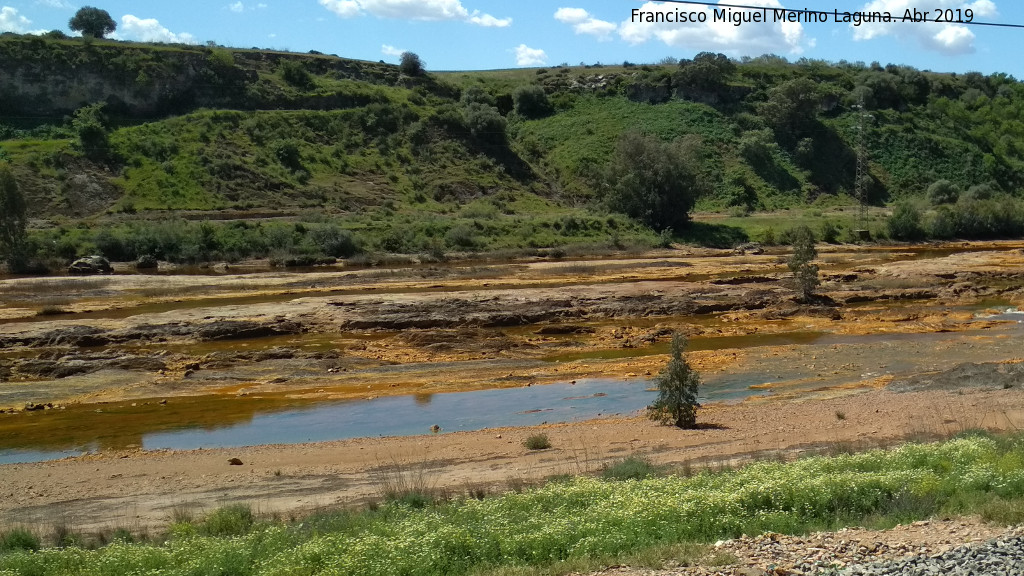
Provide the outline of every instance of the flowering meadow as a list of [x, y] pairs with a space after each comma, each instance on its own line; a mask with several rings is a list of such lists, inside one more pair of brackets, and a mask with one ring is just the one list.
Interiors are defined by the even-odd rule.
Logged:
[[543, 566], [572, 558], [620, 555], [660, 545], [683, 542], [705, 542], [764, 531], [795, 532], [859, 522], [875, 514], [899, 521], [916, 519], [963, 502], [1024, 497], [1024, 437], [997, 438], [975, 435], [935, 444], [908, 444], [895, 449], [829, 457], [813, 457], [791, 462], [759, 462], [736, 470], [622, 481], [580, 477], [521, 492], [414, 508], [394, 502], [372, 510], [322, 515], [296, 523], [258, 523], [237, 536], [211, 536], [198, 524], [176, 524], [163, 543], [114, 543], [92, 551], [73, 547], [0, 553], [0, 575], [172, 576], [456, 575], [509, 566]]

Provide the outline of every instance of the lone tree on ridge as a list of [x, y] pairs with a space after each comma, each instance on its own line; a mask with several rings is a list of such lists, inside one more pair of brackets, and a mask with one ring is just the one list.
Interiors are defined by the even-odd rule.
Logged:
[[90, 6], [86, 6], [79, 9], [69, 22], [69, 28], [74, 31], [80, 31], [84, 37], [102, 38], [116, 29], [116, 24], [107, 11]]
[[425, 63], [418, 55], [412, 52], [406, 51], [401, 54], [399, 68], [402, 73], [408, 76], [415, 77], [422, 76], [425, 72]]
[[697, 400], [698, 389], [701, 383], [700, 376], [688, 363], [683, 355], [686, 343], [685, 336], [676, 334], [673, 338], [669, 363], [663, 368], [656, 379], [658, 390], [658, 397], [648, 408], [648, 413], [651, 419], [686, 429], [696, 428], [696, 414], [700, 405]]

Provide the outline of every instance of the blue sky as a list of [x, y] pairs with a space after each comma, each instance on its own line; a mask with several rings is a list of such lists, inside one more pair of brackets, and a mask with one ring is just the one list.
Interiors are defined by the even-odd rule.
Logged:
[[[734, 57], [775, 53], [793, 60], [803, 57], [835, 61], [842, 60], [904, 64], [937, 71], [1005, 72], [1024, 79], [1024, 59], [1020, 58], [1024, 30], [928, 23], [863, 24], [858, 27], [833, 22], [748, 24], [737, 26], [727, 23], [648, 24], [629, 22], [633, 8], [649, 11], [674, 10], [679, 5], [629, 0], [524, 0], [517, 2], [485, 0], [193, 0], [160, 1], [98, 0], [91, 4], [108, 11], [118, 24], [117, 38], [128, 40], [204, 43], [210, 40], [227, 46], [268, 48], [301, 52], [315, 50], [353, 58], [397, 62], [401, 50], [416, 51], [432, 70], [486, 69], [585, 63], [655, 62], [667, 56], [686, 59], [701, 51], [722, 52]], [[876, 0], [857, 2], [842, 0], [804, 0], [800, 5], [784, 0], [731, 0], [740, 4], [832, 11], [888, 11], [901, 16], [905, 9], [972, 8], [976, 20], [1005, 23], [1024, 23], [1024, 3], [1014, 0]], [[56, 29], [67, 31], [67, 21], [81, 5], [73, 0], [0, 0], [0, 30], [27, 33]]]

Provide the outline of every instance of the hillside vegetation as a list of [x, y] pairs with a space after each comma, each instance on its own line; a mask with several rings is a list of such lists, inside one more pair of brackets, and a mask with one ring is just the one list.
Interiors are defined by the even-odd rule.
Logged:
[[[745, 239], [745, 232], [689, 223], [685, 206], [741, 214], [815, 204], [818, 208], [853, 204], [859, 126], [869, 162], [862, 187], [872, 204], [906, 203], [911, 223], [874, 230], [897, 238], [1014, 236], [1024, 231], [1017, 198], [1024, 176], [1024, 85], [1004, 74], [939, 74], [906, 67], [785, 60], [771, 55], [741, 62], [706, 53], [679, 63], [405, 75], [397, 66], [348, 60], [328, 55], [7, 35], [0, 39], [0, 162], [8, 162], [30, 209], [34, 252], [42, 259], [67, 259], [96, 250], [118, 260], [150, 255], [179, 261], [260, 256], [346, 257], [360, 252], [441, 254], [452, 251], [567, 249], [573, 246], [644, 247], [679, 239], [725, 245]], [[948, 181], [956, 193], [937, 198], [925, 193], [938, 181]]]

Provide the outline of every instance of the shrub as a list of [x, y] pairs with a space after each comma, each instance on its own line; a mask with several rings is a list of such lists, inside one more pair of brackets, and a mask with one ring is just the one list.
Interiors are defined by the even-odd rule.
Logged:
[[282, 165], [294, 171], [304, 169], [301, 160], [301, 154], [298, 142], [290, 139], [279, 142], [274, 148], [274, 152], [275, 156]]
[[462, 94], [460, 101], [463, 105], [468, 105], [473, 103], [477, 103], [492, 106], [496, 106], [496, 100], [491, 94], [482, 87], [477, 85], [473, 85], [465, 89]]
[[27, 206], [25, 198], [20, 189], [12, 171], [5, 163], [0, 163], [0, 258], [6, 261], [11, 272], [20, 272], [26, 269], [28, 265], [27, 235], [26, 231], [27, 221]]
[[924, 236], [924, 230], [921, 224], [921, 214], [914, 206], [908, 203], [901, 203], [896, 206], [892, 214], [887, 221], [887, 227], [891, 238], [899, 240], [921, 240]]
[[446, 233], [445, 238], [446, 243], [451, 247], [471, 250], [479, 248], [479, 242], [476, 236], [474, 227], [466, 223], [462, 223], [457, 225]]
[[238, 504], [226, 506], [216, 510], [206, 517], [200, 528], [201, 533], [211, 536], [240, 536], [248, 533], [254, 523], [253, 513], [250, 507]]
[[36, 316], [51, 316], [67, 314], [69, 313], [68, 310], [56, 305], [46, 305], [36, 312]]
[[993, 188], [990, 184], [978, 184], [970, 187], [961, 197], [968, 200], [987, 200], [992, 198], [995, 193]]
[[529, 436], [523, 443], [523, 446], [530, 450], [542, 450], [550, 448], [552, 446], [549, 438], [546, 434], [542, 433]]
[[0, 552], [7, 552], [20, 550], [33, 551], [38, 551], [41, 545], [40, 540], [34, 533], [22, 528], [16, 528], [0, 535]]
[[320, 249], [323, 254], [337, 258], [348, 258], [357, 254], [361, 251], [356, 241], [349, 232], [342, 229], [335, 225], [330, 225], [319, 228], [315, 228], [309, 233], [312, 240]]
[[699, 374], [691, 368], [683, 355], [686, 341], [682, 335], [676, 334], [673, 338], [669, 362], [662, 370], [656, 379], [658, 390], [658, 398], [647, 408], [650, 418], [682, 428], [695, 428], [697, 410], [700, 406], [697, 400], [698, 390], [701, 382]]
[[282, 60], [279, 66], [279, 72], [282, 78], [289, 84], [298, 88], [308, 89], [314, 85], [312, 76], [302, 63], [294, 60]]
[[602, 471], [601, 475], [604, 480], [641, 480], [656, 475], [659, 469], [646, 457], [634, 455], [607, 466]]
[[1024, 234], [1024, 212], [1019, 204], [1010, 197], [1003, 196], [989, 200], [971, 201], [964, 201], [957, 204], [953, 212], [955, 223], [956, 236], [961, 238], [974, 239], [1011, 238]]
[[463, 112], [465, 125], [474, 137], [482, 141], [503, 145], [506, 141], [506, 122], [499, 112], [496, 107], [478, 103], [472, 103], [465, 106]]
[[957, 202], [961, 192], [960, 187], [948, 180], [938, 180], [929, 186], [927, 190], [927, 196], [930, 203], [936, 206], [944, 204], [951, 204]]
[[954, 211], [948, 206], [939, 206], [931, 216], [927, 228], [928, 235], [933, 238], [946, 239], [953, 238], [956, 234], [956, 225]]
[[834, 244], [838, 242], [839, 232], [839, 228], [829, 220], [825, 220], [821, 225], [821, 237], [823, 242], [831, 244]]
[[102, 160], [108, 156], [110, 145], [109, 139], [108, 120], [104, 111], [105, 103], [99, 103], [82, 107], [75, 112], [72, 121], [72, 126], [79, 138], [80, 147], [86, 156], [94, 160]]
[[519, 86], [513, 93], [514, 110], [518, 114], [526, 118], [540, 118], [549, 115], [554, 112], [554, 108], [543, 88], [536, 85]]
[[814, 234], [805, 226], [794, 228], [792, 233], [793, 239], [793, 252], [786, 264], [793, 273], [795, 281], [803, 299], [807, 300], [813, 293], [815, 289], [820, 283], [818, 275], [819, 267], [811, 262], [817, 257]]

